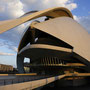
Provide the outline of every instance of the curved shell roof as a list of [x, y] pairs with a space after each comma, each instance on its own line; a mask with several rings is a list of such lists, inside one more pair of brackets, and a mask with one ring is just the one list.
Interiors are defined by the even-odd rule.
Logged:
[[[42, 17], [42, 16], [49, 16], [54, 18], [57, 18], [57, 17], [70, 17], [70, 18], [73, 18], [73, 16], [71, 12], [67, 8], [64, 8], [64, 7], [54, 7], [54, 8], [49, 8], [49, 9], [47, 9], [37, 12], [30, 15], [29, 15], [29, 13], [24, 15], [24, 16], [20, 17], [23, 18], [24, 17], [24, 19], [27, 19], [29, 17], [29, 21], [30, 19], [34, 19], [39, 17]], [[25, 37], [27, 36], [28, 31], [24, 32], [24, 34], [22, 35], [22, 38], [21, 40], [18, 49], [19, 52], [21, 48], [25, 42], [25, 40], [26, 38]], [[29, 16], [30, 16], [30, 17]]]
[[83, 27], [74, 20], [72, 18], [66, 17], [60, 17], [56, 18], [49, 20], [46, 21], [41, 23], [35, 24], [33, 27], [38, 29], [51, 35], [67, 43], [73, 47], [73, 52], [74, 52], [84, 58], [88, 60], [89, 62], [90, 60], [90, 36]]

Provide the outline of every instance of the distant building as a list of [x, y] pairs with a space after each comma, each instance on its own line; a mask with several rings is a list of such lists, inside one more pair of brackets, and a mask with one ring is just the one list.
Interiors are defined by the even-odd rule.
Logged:
[[10, 65], [0, 64], [0, 72], [6, 72], [13, 71], [13, 66]]

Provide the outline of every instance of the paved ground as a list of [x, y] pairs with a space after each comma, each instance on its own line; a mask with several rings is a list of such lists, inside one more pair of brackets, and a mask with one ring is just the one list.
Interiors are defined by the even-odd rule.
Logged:
[[83, 86], [79, 87], [63, 87], [59, 88], [53, 87], [55, 88], [46, 87], [48, 88], [44, 88], [41, 90], [90, 90], [90, 86], [82, 87]]
[[88, 83], [88, 85], [76, 87], [59, 87], [61, 88], [53, 87], [45, 87], [41, 90], [90, 90], [90, 85]]
[[[60, 87], [58, 88], [54, 86], [55, 87], [45, 87], [41, 89], [44, 90], [90, 90], [90, 83], [87, 85], [76, 87]], [[0, 76], [0, 85], [9, 84], [11, 84], [12, 82], [12, 81], [7, 81], [11, 79], [12, 80], [13, 80], [13, 83], [15, 82], [18, 83], [16, 82], [18, 81], [20, 82], [19, 78], [20, 79], [21, 77], [21, 81], [22, 83], [22, 77], [18, 76], [18, 78], [18, 79], [19, 80], [16, 80], [16, 79], [17, 77], [15, 76]], [[28, 76], [30, 77], [30, 81], [31, 80], [35, 79], [33, 76]], [[6, 78], [6, 82], [4, 81], [3, 83], [3, 78], [5, 80]], [[36, 79], [39, 78], [41, 77], [39, 76], [40, 77], [36, 77]], [[16, 81], [15, 81], [14, 80], [15, 79]], [[24, 78], [24, 77], [23, 76], [23, 78]], [[25, 78], [26, 78], [26, 77], [25, 76]], [[27, 78], [28, 78], [28, 77], [27, 76]], [[23, 79], [23, 81], [24, 81], [24, 80]], [[26, 81], [27, 81], [27, 80], [26, 79]]]

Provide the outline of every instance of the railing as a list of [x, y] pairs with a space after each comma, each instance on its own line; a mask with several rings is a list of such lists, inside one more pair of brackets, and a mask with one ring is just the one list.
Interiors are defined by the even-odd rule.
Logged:
[[90, 73], [78, 73], [74, 72], [76, 73], [67, 73], [62, 75], [54, 76], [27, 76], [23, 77], [25, 76], [20, 76], [14, 79], [10, 79], [4, 80], [2, 79], [1, 81], [3, 82], [0, 82], [2, 85], [1, 87], [0, 85], [0, 90], [28, 90], [26, 89], [30, 90], [43, 86], [48, 84], [57, 80], [59, 80], [65, 77], [73, 77], [71, 76], [75, 77], [82, 76], [80, 77], [85, 77], [90, 76]]
[[[11, 79], [0, 79], [0, 86], [5, 85], [14, 84], [19, 83], [30, 82], [28, 81], [38, 80], [50, 77], [51, 76], [15, 76], [15, 78]], [[11, 77], [9, 76], [3, 76], [6, 77]]]
[[[20, 77], [16, 79], [18, 80], [14, 79], [2, 80], [1, 84], [3, 85], [1, 87], [0, 85], [0, 90], [27, 90], [27, 89], [31, 90], [45, 85], [55, 81], [64, 77], [66, 76], [64, 75], [60, 75], [58, 76], [54, 76], [50, 77], [52, 76], [48, 77], [46, 76], [41, 76], [35, 77], [35, 76], [31, 78], [33, 78], [32, 81], [30, 76], [30, 78], [26, 77], [28, 78], [24, 77], [26, 78], [20, 78]], [[8, 81], [9, 80], [11, 81]], [[15, 80], [16, 80], [16, 81], [15, 82]]]

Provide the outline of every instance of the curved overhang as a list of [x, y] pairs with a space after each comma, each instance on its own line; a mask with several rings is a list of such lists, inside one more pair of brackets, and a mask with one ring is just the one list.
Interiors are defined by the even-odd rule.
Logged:
[[55, 18], [58, 17], [64, 17], [64, 16], [73, 18], [73, 16], [71, 12], [66, 8], [62, 7], [56, 7], [52, 8], [46, 9], [48, 12], [43, 16], [50, 16]]
[[51, 19], [37, 24], [33, 25], [33, 27], [40, 30], [53, 36], [67, 43], [73, 47], [73, 52], [79, 55], [85, 59], [89, 61], [90, 61], [90, 36], [83, 27], [74, 20], [72, 18], [66, 17], [59, 17], [57, 18]]
[[41, 49], [39, 48], [44, 49], [50, 49], [59, 51], [68, 52], [72, 52], [72, 49], [70, 49], [62, 47], [49, 45], [45, 44], [31, 44], [33, 45], [29, 45], [23, 48], [18, 54], [19, 54], [26, 50], [36, 48], [38, 48]]
[[[23, 50], [22, 48], [20, 52], [18, 52], [18, 56], [23, 57], [27, 57], [31, 58], [32, 61], [37, 60], [39, 58], [47, 56], [52, 57], [56, 57], [65, 58], [65, 59], [71, 55], [72, 51], [72, 49], [65, 48], [57, 46], [48, 45], [44, 44], [31, 44], [33, 45], [29, 45], [23, 48]], [[58, 53], [58, 54], [57, 55], [57, 53]]]
[[[36, 18], [35, 16], [34, 19], [40, 17], [45, 16], [54, 17], [54, 18], [58, 17], [65, 16], [73, 18], [73, 16], [71, 12], [66, 8], [62, 7], [53, 7], [55, 8], [50, 8], [36, 12], [32, 14], [34, 17], [34, 14], [37, 14]], [[29, 15], [30, 13], [29, 12], [27, 13], [22, 16], [21, 17]]]
[[36, 12], [32, 14], [30, 13], [24, 15], [24, 16], [20, 17], [21, 18], [25, 16], [25, 17], [28, 17], [26, 16], [31, 15], [30, 20], [33, 19], [45, 16], [49, 16], [54, 18], [59, 17], [60, 17], [64, 16], [73, 18], [73, 16], [71, 12], [66, 8], [62, 7], [53, 7], [55, 8], [50, 8]]
[[2, 33], [11, 29], [19, 25], [31, 20], [34, 19], [45, 16], [48, 16], [53, 18], [65, 16], [73, 18], [72, 14], [71, 13], [68, 9], [61, 7], [55, 7], [57, 8], [53, 7], [55, 8], [51, 8], [39, 11], [40, 12], [36, 12], [32, 14], [31, 13], [25, 14], [25, 15], [20, 17], [16, 19], [3, 21], [0, 21], [0, 33]]

